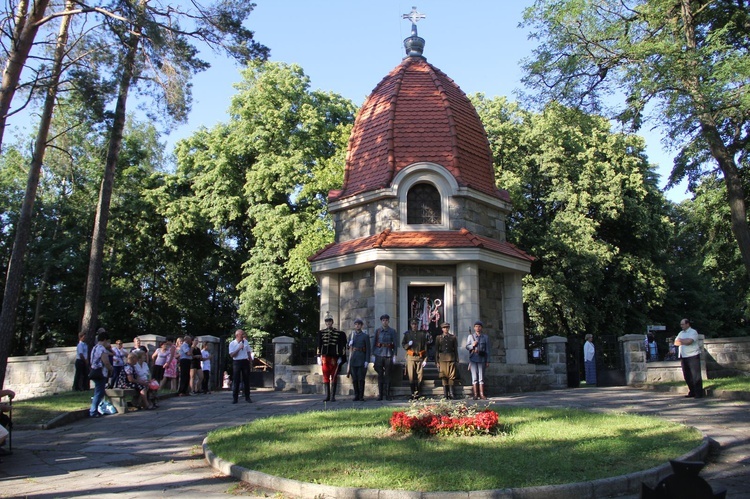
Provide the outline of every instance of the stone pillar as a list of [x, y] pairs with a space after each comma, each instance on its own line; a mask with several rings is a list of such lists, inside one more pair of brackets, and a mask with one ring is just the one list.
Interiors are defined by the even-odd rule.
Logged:
[[294, 345], [296, 341], [294, 338], [286, 336], [273, 338], [272, 342], [274, 347], [274, 386], [276, 390], [290, 389], [286, 385], [285, 377], [293, 364], [293, 359]]
[[[145, 346], [148, 350], [148, 360], [149, 364], [152, 364], [152, 360], [151, 357], [155, 351], [166, 339], [166, 337], [158, 335], [150, 334], [145, 335], [139, 335], [141, 342], [142, 346]], [[112, 343], [114, 343], [114, 338], [112, 338]]]
[[334, 326], [339, 328], [341, 319], [340, 315], [339, 286], [340, 281], [339, 274], [331, 273], [322, 273], [319, 278], [320, 298], [320, 329], [324, 329], [325, 325], [324, 321], [327, 311], [331, 314], [334, 319]]
[[642, 334], [628, 334], [618, 338], [623, 357], [625, 372], [625, 381], [628, 386], [645, 384], [647, 380], [647, 362], [646, 347], [644, 342], [645, 336]]
[[503, 305], [503, 328], [506, 352], [506, 364], [528, 364], [528, 355], [525, 345], [523, 311], [522, 280], [523, 274], [519, 272], [510, 272], [504, 274]]
[[463, 347], [465, 343], [468, 332], [473, 329], [473, 323], [480, 318], [479, 297], [479, 273], [478, 264], [474, 262], [460, 263], [457, 266], [457, 287], [456, 291], [457, 311], [456, 316], [457, 320], [457, 324], [453, 324], [451, 330], [458, 336], [459, 346], [459, 361], [464, 364], [468, 364], [469, 352]]
[[542, 341], [545, 346], [547, 358], [547, 364], [552, 370], [553, 381], [550, 383], [551, 388], [567, 388], [567, 362], [566, 358], [567, 338], [559, 336], [552, 336], [543, 339]]
[[397, 302], [397, 288], [396, 265], [391, 263], [380, 263], [375, 266], [374, 279], [375, 286], [374, 305], [374, 324], [380, 327], [379, 317], [384, 314], [388, 314], [391, 318], [390, 325], [398, 325], [398, 320], [399, 314]]

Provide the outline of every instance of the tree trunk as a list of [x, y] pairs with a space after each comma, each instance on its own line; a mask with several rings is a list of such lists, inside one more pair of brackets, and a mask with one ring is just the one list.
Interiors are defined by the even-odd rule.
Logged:
[[[14, 333], [18, 302], [23, 282], [23, 262], [30, 237], [32, 213], [51, 122], [67, 43], [70, 16], [63, 16], [57, 41], [51, 77], [44, 104], [29, 171], [24, 199], [17, 224], [13, 248], [8, 266], [0, 320], [0, 387], [3, 386], [8, 358]], [[72, 8], [72, 2], [67, 0], [66, 9]]]
[[42, 19], [50, 0], [38, 0], [34, 1], [31, 14], [28, 14], [29, 0], [21, 0], [18, 6], [11, 43], [11, 50], [6, 63], [0, 87], [0, 152], [2, 148], [3, 138], [10, 105], [18, 86], [23, 68], [25, 64], [39, 28], [38, 22]]
[[100, 190], [92, 237], [90, 256], [85, 292], [85, 301], [80, 331], [86, 335], [86, 342], [90, 345], [94, 343], [94, 338], [98, 320], [98, 311], [106, 234], [116, 167], [120, 152], [126, 119], [126, 107], [129, 90], [135, 70], [135, 63], [140, 36], [140, 28], [136, 27], [131, 33], [127, 43], [127, 52], [123, 65], [123, 71], [119, 88], [114, 120], [110, 138], [104, 174]]

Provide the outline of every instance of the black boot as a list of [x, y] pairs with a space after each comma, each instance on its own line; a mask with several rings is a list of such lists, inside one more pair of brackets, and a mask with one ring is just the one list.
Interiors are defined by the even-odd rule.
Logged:
[[330, 401], [335, 403], [336, 399], [336, 397], [335, 399], [337, 385], [335, 381], [332, 381], [330, 385]]
[[359, 400], [361, 401], [365, 401], [364, 397], [365, 387], [365, 381], [364, 379], [359, 381], [359, 392], [360, 396]]
[[359, 381], [353, 381], [354, 397], [352, 400], [354, 401], [358, 401], [360, 400], [359, 387]]
[[419, 398], [421, 395], [421, 386], [420, 382], [415, 384], [414, 399], [419, 399]]
[[449, 385], [448, 387], [448, 391], [449, 399], [453, 401], [454, 397], [453, 385]]
[[443, 386], [444, 397], [445, 399], [449, 399], [450, 397], [449, 398], [448, 386], [446, 385]]
[[325, 394], [326, 396], [324, 400], [325, 401], [329, 401], [330, 399], [330, 383], [324, 383]]
[[380, 380], [379, 379], [378, 386], [378, 395], [377, 399], [378, 401], [382, 401], [383, 400], [384, 382]]
[[392, 400], [390, 394], [390, 384], [387, 380], [384, 384], [385, 397], [388, 401]]

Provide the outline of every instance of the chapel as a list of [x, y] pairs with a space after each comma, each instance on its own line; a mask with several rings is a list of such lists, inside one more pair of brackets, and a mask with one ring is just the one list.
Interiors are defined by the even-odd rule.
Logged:
[[320, 286], [320, 326], [329, 312], [340, 329], [350, 331], [356, 318], [361, 318], [372, 335], [383, 313], [391, 316], [391, 325], [403, 334], [411, 317], [418, 317], [423, 327], [438, 335], [441, 322], [448, 322], [458, 336], [463, 364], [469, 357], [463, 345], [476, 320], [481, 320], [492, 343], [492, 363], [496, 366], [528, 364], [523, 325], [522, 277], [529, 272], [533, 257], [506, 241], [506, 220], [512, 209], [508, 193], [496, 186], [490, 146], [482, 123], [470, 100], [453, 80], [426, 60], [423, 54], [425, 40], [417, 35], [416, 23], [421, 16], [415, 9], [404, 17], [412, 21], [411, 36], [404, 41], [406, 56], [374, 89], [362, 106], [349, 139], [343, 187], [328, 194], [329, 209], [335, 224], [335, 241], [309, 258]]

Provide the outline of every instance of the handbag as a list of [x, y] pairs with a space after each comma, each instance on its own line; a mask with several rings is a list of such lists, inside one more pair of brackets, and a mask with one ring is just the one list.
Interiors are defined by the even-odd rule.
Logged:
[[93, 381], [103, 380], [104, 378], [102, 367], [98, 367], [100, 368], [95, 368], [90, 371], [89, 375], [89, 379]]

